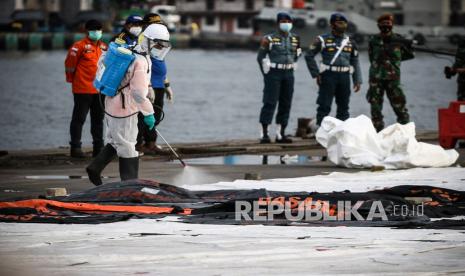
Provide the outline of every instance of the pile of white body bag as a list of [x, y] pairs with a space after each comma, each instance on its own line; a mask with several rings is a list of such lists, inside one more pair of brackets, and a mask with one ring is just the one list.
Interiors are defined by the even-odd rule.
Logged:
[[337, 119], [329, 116], [325, 117], [316, 133], [316, 139], [321, 145], [327, 149], [328, 159], [337, 165], [352, 168], [371, 168], [375, 166], [381, 166], [387, 169], [399, 169], [417, 167], [445, 167], [453, 165], [457, 160], [459, 155], [456, 150], [444, 150], [441, 146], [416, 141], [415, 125], [413, 122], [403, 125], [397, 123], [392, 125], [377, 133], [370, 119], [364, 115], [360, 116], [343, 121]]

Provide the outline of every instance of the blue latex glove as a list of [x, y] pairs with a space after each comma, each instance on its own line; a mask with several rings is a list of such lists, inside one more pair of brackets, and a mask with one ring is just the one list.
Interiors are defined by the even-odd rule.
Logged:
[[149, 114], [151, 115], [144, 116], [144, 122], [149, 128], [149, 130], [152, 130], [155, 126], [155, 122], [156, 122], [155, 118], [153, 114]]

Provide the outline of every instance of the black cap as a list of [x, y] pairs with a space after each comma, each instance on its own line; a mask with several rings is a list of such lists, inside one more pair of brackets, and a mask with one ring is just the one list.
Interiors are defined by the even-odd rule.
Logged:
[[101, 22], [97, 20], [91, 19], [92, 20], [88, 20], [85, 24], [85, 29], [89, 31], [97, 30], [101, 30], [103, 27], [102, 23]]
[[292, 21], [292, 18], [288, 13], [284, 12], [279, 12], [277, 15], [277, 22], [281, 21], [282, 20], [287, 20]]
[[330, 23], [332, 24], [337, 21], [342, 21], [347, 23], [348, 21], [347, 19], [343, 14], [339, 13], [333, 13], [330, 18]]

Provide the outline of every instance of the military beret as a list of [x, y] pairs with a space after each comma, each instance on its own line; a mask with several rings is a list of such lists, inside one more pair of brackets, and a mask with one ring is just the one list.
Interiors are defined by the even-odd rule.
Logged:
[[379, 23], [383, 21], [389, 21], [394, 22], [394, 16], [392, 14], [388, 13], [387, 13], [385, 14], [384, 14], [378, 17], [377, 22]]
[[340, 13], [335, 13], [333, 14], [332, 14], [330, 18], [330, 22], [331, 24], [337, 21], [341, 21], [348, 22], [347, 18], [342, 14]]
[[292, 21], [292, 17], [287, 13], [283, 12], [281, 12], [277, 14], [277, 22], [281, 21], [282, 20], [288, 20]]

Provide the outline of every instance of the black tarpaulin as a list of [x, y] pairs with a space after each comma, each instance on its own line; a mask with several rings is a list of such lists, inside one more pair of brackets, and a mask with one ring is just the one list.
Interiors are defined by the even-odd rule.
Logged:
[[[271, 191], [264, 189], [195, 191], [147, 180], [130, 180], [130, 181], [110, 183], [64, 197], [17, 200], [0, 202], [0, 221], [5, 222], [68, 223], [105, 223], [126, 220], [132, 218], [161, 218], [165, 216], [180, 216], [180, 221], [188, 223], [289, 225], [310, 226], [378, 226], [412, 228], [465, 228], [465, 220], [449, 220], [445, 218], [465, 215], [465, 192], [429, 186], [401, 186], [361, 193], [352, 193], [348, 191], [327, 193], [307, 192], [291, 192]], [[340, 202], [346, 202], [350, 205], [360, 203], [357, 211], [363, 219], [368, 217], [375, 201], [384, 209], [387, 220], [376, 219], [370, 220], [357, 220], [355, 216], [349, 214], [344, 220], [291, 220], [284, 213], [275, 215], [272, 220], [263, 221], [251, 220], [238, 216], [237, 202], [253, 204], [258, 202], [266, 207], [260, 211], [264, 215], [270, 214], [266, 204], [271, 203], [289, 207], [290, 213], [295, 214], [304, 207], [299, 203], [306, 202], [317, 203], [326, 202], [325, 208], [329, 215], [336, 216], [344, 211]], [[412, 203], [411, 198], [423, 199], [420, 213], [414, 211], [420, 205]], [[401, 212], [398, 206], [404, 206], [408, 212]], [[442, 218], [444, 219], [431, 222], [431, 218]], [[246, 212], [252, 218], [254, 211]]]

